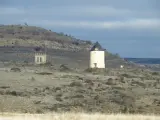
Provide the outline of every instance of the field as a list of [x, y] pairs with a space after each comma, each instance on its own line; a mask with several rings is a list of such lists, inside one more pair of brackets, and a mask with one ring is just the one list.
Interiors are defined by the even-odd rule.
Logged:
[[[105, 113], [131, 113], [152, 114], [150, 113], [159, 114], [160, 112], [160, 95], [159, 91], [160, 87], [159, 82], [160, 76], [160, 72], [153, 72], [149, 70], [137, 69], [107, 69], [103, 72], [94, 72], [82, 70], [78, 70], [67, 68], [66, 66], [60, 67], [36, 66], [17, 66], [5, 65], [5, 68], [1, 68], [0, 75], [0, 112], [4, 112], [37, 113], [60, 112], [77, 111], [82, 111], [92, 113], [98, 112]], [[18, 67], [22, 71], [16, 71]]]
[[51, 114], [5, 114], [1, 115], [0, 120], [159, 120], [160, 118], [160, 116], [148, 115], [138, 115], [122, 114], [112, 114], [108, 115], [97, 113], [93, 114], [77, 113], [53, 113]]

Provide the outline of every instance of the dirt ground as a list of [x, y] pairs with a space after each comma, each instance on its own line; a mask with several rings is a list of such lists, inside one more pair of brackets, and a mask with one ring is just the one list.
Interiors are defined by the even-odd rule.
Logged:
[[[74, 70], [60, 71], [60, 69], [41, 66], [17, 67], [22, 71], [15, 71], [11, 65], [6, 68], [1, 67], [0, 72], [0, 112], [12, 112], [35, 113], [46, 113], [56, 111], [56, 112], [67, 111], [80, 111], [91, 112], [114, 113], [151, 113], [160, 114], [160, 73], [147, 70], [137, 69], [106, 69], [106, 71], [101, 73], [95, 72], [87, 72], [83, 70]], [[11, 72], [11, 68], [13, 69]]]

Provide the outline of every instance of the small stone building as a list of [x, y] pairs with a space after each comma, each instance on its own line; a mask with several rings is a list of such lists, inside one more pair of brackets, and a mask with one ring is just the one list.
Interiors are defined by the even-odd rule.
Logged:
[[90, 68], [105, 68], [105, 48], [104, 50], [98, 42], [96, 42], [93, 46], [90, 51]]
[[45, 50], [41, 48], [37, 48], [39, 47], [35, 48], [35, 64], [45, 64], [47, 61], [47, 55]]

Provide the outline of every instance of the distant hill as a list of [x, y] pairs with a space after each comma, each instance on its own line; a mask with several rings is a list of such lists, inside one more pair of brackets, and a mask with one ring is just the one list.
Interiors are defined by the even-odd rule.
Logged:
[[[18, 61], [34, 61], [33, 58], [33, 54], [30, 58], [25, 55], [25, 53], [32, 53], [33, 48], [37, 46], [42, 47], [46, 46], [48, 50], [48, 55], [52, 57], [55, 64], [69, 64], [70, 61], [71, 66], [78, 66], [82, 67], [82, 66], [86, 67], [88, 65], [89, 57], [89, 51], [93, 45], [92, 41], [86, 40], [81, 40], [74, 37], [73, 36], [62, 33], [53, 32], [53, 31], [38, 27], [34, 26], [22, 25], [0, 25], [0, 52], [1, 56], [0, 57], [0, 61], [11, 61], [9, 60]], [[127, 62], [120, 58], [121, 57], [117, 54], [115, 55], [111, 53], [106, 50], [106, 63], [107, 67], [117, 67], [122, 64], [128, 66], [128, 62]], [[19, 52], [18, 54], [23, 54], [23, 57], [17, 57], [17, 53], [17, 52]]]
[[142, 64], [160, 64], [160, 58], [124, 58], [127, 60], [131, 61], [135, 63]]
[[59, 33], [53, 32], [50, 30], [34, 26], [20, 25], [0, 25], [0, 46], [38, 46], [44, 46], [45, 43], [46, 45], [46, 47], [49, 48], [60, 49], [76, 51], [83, 50], [89, 50], [92, 45], [92, 42], [87, 40], [82, 40], [74, 38], [73, 36], [62, 33]]
[[[50, 30], [45, 29], [40, 27], [24, 25], [0, 25], [0, 47], [12, 46], [13, 47], [21, 46], [26, 47], [32, 47], [39, 46], [44, 47], [44, 44], [47, 48], [52, 49], [57, 49], [69, 51], [89, 51], [93, 45], [93, 44], [95, 44], [88, 40], [81, 40], [76, 38], [71, 35], [66, 35], [68, 34], [54, 32]], [[117, 55], [114, 55], [106, 51], [108, 58], [108, 59], [119, 58], [121, 58]]]

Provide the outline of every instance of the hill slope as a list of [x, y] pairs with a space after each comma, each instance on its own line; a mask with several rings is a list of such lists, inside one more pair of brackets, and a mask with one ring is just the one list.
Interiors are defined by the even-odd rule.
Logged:
[[47, 30], [39, 27], [31, 26], [13, 25], [1, 25], [0, 28], [0, 46], [12, 46], [10, 45], [19, 46], [17, 45], [22, 46], [44, 46], [45, 43], [48, 48], [60, 49], [69, 50], [77, 51], [75, 50], [87, 50], [91, 47], [92, 43], [90, 41], [86, 41], [78, 39], [75, 38], [70, 35], [65, 34], [61, 33], [52, 32], [51, 30]]
[[[46, 29], [34, 26], [14, 25], [1, 25], [0, 28], [0, 47], [1, 51], [0, 52], [1, 56], [0, 57], [0, 61], [11, 61], [9, 60], [16, 61], [20, 62], [19, 61], [23, 62], [26, 61], [30, 62], [34, 62], [33, 52], [33, 48], [36, 46], [40, 46], [42, 47], [46, 46], [48, 50], [48, 54], [54, 64], [67, 64], [71, 66], [72, 67], [85, 67], [88, 65], [89, 57], [89, 51], [93, 44], [91, 41], [77, 39], [70, 35], [65, 34], [63, 33], [59, 33], [53, 32], [50, 30], [46, 30]], [[120, 65], [121, 64], [128, 65], [128, 63], [120, 58], [119, 56], [115, 55], [112, 54], [106, 51], [106, 63], [108, 67], [116, 67]]]

